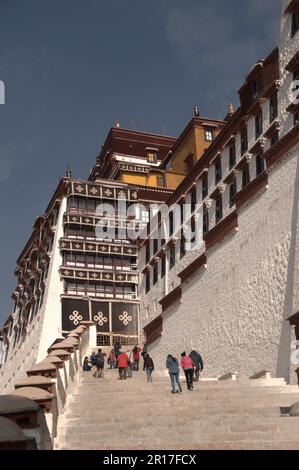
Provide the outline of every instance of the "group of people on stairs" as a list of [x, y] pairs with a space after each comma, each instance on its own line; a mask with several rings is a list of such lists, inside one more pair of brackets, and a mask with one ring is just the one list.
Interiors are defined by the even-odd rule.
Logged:
[[[135, 346], [131, 351], [122, 352], [120, 343], [116, 343], [110, 352], [107, 359], [108, 367], [111, 369], [117, 368], [119, 373], [119, 380], [125, 380], [133, 377], [133, 371], [139, 371], [140, 358], [142, 355], [143, 361], [143, 369], [146, 373], [148, 383], [152, 383], [152, 374], [154, 370], [154, 363], [145, 346], [141, 349], [139, 346]], [[180, 381], [180, 366], [183, 370], [186, 378], [187, 390], [193, 391], [193, 383], [199, 381], [200, 373], [203, 369], [203, 361], [201, 356], [197, 351], [193, 350], [187, 356], [186, 352], [181, 353], [181, 357], [180, 364], [177, 358], [169, 354], [166, 360], [166, 367], [169, 373], [171, 384], [171, 394], [182, 393], [182, 387]], [[93, 352], [89, 359], [86, 355], [83, 364], [83, 371], [89, 371], [94, 370], [94, 378], [104, 378], [105, 358], [108, 356], [100, 348], [97, 353]]]

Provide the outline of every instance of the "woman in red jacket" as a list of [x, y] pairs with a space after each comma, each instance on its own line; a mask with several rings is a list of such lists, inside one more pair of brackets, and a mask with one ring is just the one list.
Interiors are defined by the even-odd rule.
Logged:
[[140, 356], [141, 348], [137, 346], [135, 346], [132, 351], [133, 355], [133, 358], [134, 370], [139, 371], [139, 366]]
[[128, 365], [129, 359], [126, 353], [122, 352], [118, 355], [117, 360], [117, 364], [119, 372], [119, 376], [120, 380], [126, 380], [127, 376], [126, 374]]

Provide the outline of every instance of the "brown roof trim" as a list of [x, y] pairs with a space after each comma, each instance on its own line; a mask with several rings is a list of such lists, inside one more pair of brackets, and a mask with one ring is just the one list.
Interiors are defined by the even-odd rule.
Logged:
[[167, 295], [162, 299], [158, 302], [161, 304], [162, 308], [162, 312], [165, 312], [169, 307], [175, 303], [181, 298], [182, 294], [182, 290], [181, 286], [179, 286], [176, 288]]
[[299, 11], [299, 4], [298, 0], [292, 0], [289, 4], [285, 10], [286, 15], [288, 13], [293, 13]]
[[225, 184], [221, 183], [215, 188], [215, 189], [210, 196], [210, 199], [216, 199], [224, 193], [225, 189]]
[[231, 170], [229, 174], [227, 176], [223, 181], [225, 184], [229, 184], [233, 182], [236, 179], [237, 175], [237, 170], [233, 169], [234, 170]]
[[260, 137], [251, 149], [250, 149], [249, 153], [251, 154], [255, 154], [255, 155], [263, 152], [266, 142], [266, 141], [262, 136], [261, 139]]
[[248, 164], [252, 157], [252, 153], [251, 155], [248, 151], [241, 159], [235, 167], [235, 170], [240, 171], [244, 169], [244, 167]]
[[146, 338], [146, 343], [145, 343], [147, 346], [151, 344], [155, 341], [160, 337], [162, 336], [163, 328], [163, 319], [161, 315], [160, 315], [143, 328]]
[[216, 244], [220, 242], [231, 232], [238, 227], [238, 216], [236, 211], [235, 211], [229, 215], [215, 226], [215, 227], [206, 233], [203, 238], [206, 244], [206, 249], [208, 250]]
[[272, 97], [279, 89], [281, 85], [281, 80], [277, 80], [279, 79], [275, 80], [274, 80], [265, 91], [263, 95], [263, 97], [268, 99]]
[[137, 189], [138, 198], [138, 202], [144, 200], [146, 201], [163, 202], [165, 201], [171, 196], [172, 192], [171, 190], [162, 190], [158, 191], [151, 188], [145, 188], [141, 189]]
[[260, 190], [266, 186], [267, 186], [268, 182], [268, 175], [266, 171], [262, 173], [252, 181], [245, 187], [242, 190], [238, 192], [235, 198], [236, 204], [237, 209], [239, 209], [249, 200]]
[[205, 252], [204, 254], [197, 258], [182, 271], [178, 274], [178, 278], [179, 276], [182, 284], [184, 282], [200, 269], [202, 267], [206, 266], [207, 262], [207, 256]]
[[265, 152], [264, 157], [267, 164], [267, 168], [270, 168], [274, 163], [278, 161], [285, 156], [285, 155], [294, 145], [298, 144], [299, 140], [299, 124], [298, 124], [292, 129], [278, 141], [268, 150]]
[[299, 323], [299, 312], [296, 313], [292, 315], [288, 318], [287, 317], [287, 321], [289, 321], [290, 325], [298, 325]]
[[281, 121], [275, 120], [264, 134], [264, 138], [265, 137], [269, 139], [272, 138], [275, 134], [279, 132], [281, 128]]
[[299, 66], [299, 51], [297, 51], [290, 61], [286, 66], [285, 69], [289, 72], [291, 73], [295, 71]]
[[286, 112], [287, 111], [294, 114], [298, 112], [299, 110], [299, 103], [292, 103], [286, 108]]

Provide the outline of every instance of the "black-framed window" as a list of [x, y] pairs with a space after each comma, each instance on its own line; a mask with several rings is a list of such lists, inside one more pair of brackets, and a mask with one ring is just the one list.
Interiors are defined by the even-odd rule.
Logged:
[[153, 268], [153, 285], [155, 285], [158, 281], [158, 263], [156, 263]]
[[176, 262], [175, 249], [175, 245], [174, 245], [170, 247], [169, 252], [169, 269], [171, 269], [175, 266]]
[[299, 112], [295, 113], [294, 114], [294, 125], [297, 126], [295, 125], [299, 124]]
[[145, 278], [145, 291], [147, 294], [150, 290], [150, 273], [148, 273], [150, 272], [146, 273]]
[[216, 213], [215, 215], [216, 219], [216, 223], [218, 223], [223, 217], [223, 208], [222, 197], [218, 197], [216, 200]]
[[208, 210], [207, 210], [203, 212], [203, 232], [204, 234], [209, 231], [209, 214]]
[[181, 230], [180, 247], [180, 258], [183, 258], [185, 256], [186, 252], [186, 243], [184, 235], [183, 230]]
[[263, 132], [263, 118], [262, 111], [260, 111], [255, 117], [255, 136], [257, 140]]
[[208, 176], [209, 175], [205, 174], [202, 179], [202, 199], [205, 199], [207, 197], [208, 193]]
[[191, 193], [191, 213], [193, 213], [195, 211], [196, 207], [197, 200], [196, 187], [193, 187]]
[[146, 253], [145, 260], [146, 264], [149, 262], [150, 258], [150, 241], [147, 241], [146, 246]]
[[278, 114], [278, 100], [277, 93], [275, 93], [270, 99], [270, 123], [271, 123], [277, 118]]
[[241, 139], [241, 155], [243, 155], [248, 149], [248, 136], [247, 127], [246, 127], [242, 129], [240, 137]]
[[292, 15], [292, 27], [291, 31], [292, 37], [295, 35], [299, 28], [299, 12], [294, 12]]
[[250, 183], [250, 173], [249, 166], [247, 163], [243, 170], [242, 175], [242, 188], [243, 188]]
[[230, 197], [229, 202], [230, 200], [230, 208], [234, 206], [235, 202], [235, 198], [237, 191], [237, 183], [236, 178], [230, 185]]
[[217, 184], [220, 180], [221, 182], [222, 176], [222, 171], [221, 158], [217, 158], [217, 159], [214, 166], [215, 170], [215, 184]]
[[166, 258], [164, 255], [161, 259], [161, 279], [164, 278], [166, 271]]
[[208, 141], [213, 141], [214, 139], [214, 131], [211, 129], [206, 129], [205, 132], [205, 140]]
[[153, 240], [153, 254], [154, 256], [157, 252], [158, 250], [158, 237], [157, 239], [155, 234], [154, 233], [155, 238]]
[[156, 163], [157, 161], [157, 152], [154, 150], [147, 150], [147, 159], [149, 163]]
[[271, 139], [270, 145], [272, 146], [277, 142], [279, 138], [278, 133], [276, 133]]
[[169, 214], [169, 236], [173, 235], [174, 229], [174, 215], [172, 210]]
[[263, 172], [264, 170], [264, 159], [262, 155], [257, 155], [256, 158], [256, 174], [257, 176]]
[[236, 149], [235, 142], [231, 144], [229, 148], [229, 169], [231, 169], [235, 166], [236, 162]]

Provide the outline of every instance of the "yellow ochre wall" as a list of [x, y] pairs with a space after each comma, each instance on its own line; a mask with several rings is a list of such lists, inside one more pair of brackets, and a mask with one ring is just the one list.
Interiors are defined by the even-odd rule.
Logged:
[[[195, 164], [197, 160], [199, 160], [206, 149], [210, 146], [211, 142], [205, 140], [205, 129], [201, 127], [193, 127], [182, 141], [179, 146], [174, 152], [171, 158], [171, 167], [168, 171], [186, 175], [189, 171], [189, 170], [185, 162], [186, 158], [191, 154], [193, 154], [193, 164]], [[214, 131], [216, 137], [220, 131]]]

